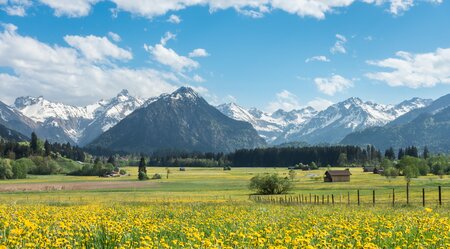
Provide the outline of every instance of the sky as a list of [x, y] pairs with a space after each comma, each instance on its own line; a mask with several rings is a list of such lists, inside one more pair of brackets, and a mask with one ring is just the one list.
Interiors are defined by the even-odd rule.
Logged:
[[325, 0], [319, 1], [301, 0], [38, 0], [0, 0], [0, 100], [11, 105], [18, 96], [42, 96], [52, 101], [81, 106], [114, 96], [124, 88], [134, 95], [147, 98], [170, 92], [181, 86], [191, 86], [213, 104], [235, 102], [247, 108], [255, 107], [271, 113], [279, 108], [290, 110], [311, 106], [320, 110], [334, 103], [353, 97], [384, 104], [395, 104], [414, 97], [435, 99], [450, 92], [450, 2], [442, 0]]

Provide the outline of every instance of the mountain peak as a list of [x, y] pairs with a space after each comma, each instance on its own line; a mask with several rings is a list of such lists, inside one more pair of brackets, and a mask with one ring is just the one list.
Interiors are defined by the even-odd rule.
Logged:
[[200, 98], [200, 97], [197, 92], [196, 92], [190, 87], [182, 86], [184, 87], [181, 87], [166, 97], [177, 100], [181, 99], [196, 100]]
[[14, 103], [14, 107], [21, 109], [31, 105], [34, 105], [43, 101], [44, 100], [43, 96], [35, 97], [27, 96], [25, 96], [16, 98]]
[[129, 91], [126, 89], [122, 89], [121, 92], [119, 92], [117, 96], [129, 96]]

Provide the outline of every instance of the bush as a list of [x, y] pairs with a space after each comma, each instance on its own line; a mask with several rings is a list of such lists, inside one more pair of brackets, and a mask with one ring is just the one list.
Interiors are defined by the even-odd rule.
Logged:
[[254, 190], [259, 194], [269, 195], [274, 194], [282, 194], [286, 193], [290, 190], [292, 189], [292, 184], [287, 178], [279, 177], [278, 174], [266, 174], [262, 175], [258, 175], [252, 178], [250, 182], [249, 189]]
[[31, 159], [27, 158], [23, 158], [13, 161], [12, 166], [12, 170], [14, 175], [14, 179], [25, 179], [29, 170], [35, 167], [35, 165]]
[[162, 176], [159, 174], [157, 173], [153, 175], [152, 178], [153, 179], [162, 179]]
[[230, 166], [227, 166], [223, 167], [223, 170], [226, 171], [230, 171], [231, 169], [231, 167]]
[[3, 180], [9, 179], [13, 179], [14, 174], [13, 173], [11, 164], [9, 159], [1, 159], [0, 157], [0, 179]]
[[138, 175], [138, 179], [141, 180], [149, 180], [149, 178], [145, 172], [141, 171], [140, 171]]
[[126, 170], [122, 169], [120, 169], [119, 172], [120, 175], [126, 175], [127, 174]]
[[54, 161], [48, 158], [45, 158], [40, 156], [36, 156], [31, 158], [34, 164], [34, 168], [29, 169], [29, 173], [31, 174], [40, 175], [49, 175], [54, 174], [61, 173], [61, 169], [57, 162]]

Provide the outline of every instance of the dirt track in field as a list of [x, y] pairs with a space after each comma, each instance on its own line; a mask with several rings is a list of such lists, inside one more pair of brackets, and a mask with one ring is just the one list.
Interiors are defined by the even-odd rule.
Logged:
[[20, 183], [16, 184], [0, 184], [0, 192], [13, 192], [36, 191], [59, 191], [82, 190], [91, 190], [114, 189], [124, 189], [145, 188], [152, 187], [158, 184], [153, 182], [123, 181], [100, 181], [98, 182], [78, 182], [56, 183], [36, 183], [24, 184]]

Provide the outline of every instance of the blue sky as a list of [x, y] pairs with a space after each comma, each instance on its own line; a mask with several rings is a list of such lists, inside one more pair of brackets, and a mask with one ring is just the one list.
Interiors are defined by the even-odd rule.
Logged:
[[77, 105], [86, 105], [102, 98], [112, 97], [124, 87], [132, 93], [147, 98], [171, 91], [182, 85], [191, 85], [213, 104], [234, 101], [245, 107], [255, 107], [268, 111], [297, 108], [309, 105], [319, 109], [353, 96], [385, 104], [393, 104], [412, 97], [437, 98], [450, 92], [450, 3], [438, 0], [419, 1], [409, 0], [392, 1], [386, 0], [368, 0], [364, 1], [342, 0], [317, 2], [280, 0], [165, 0], [108, 1], [88, 0], [0, 0], [0, 100], [10, 103], [20, 95], [42, 95], [51, 100]]

